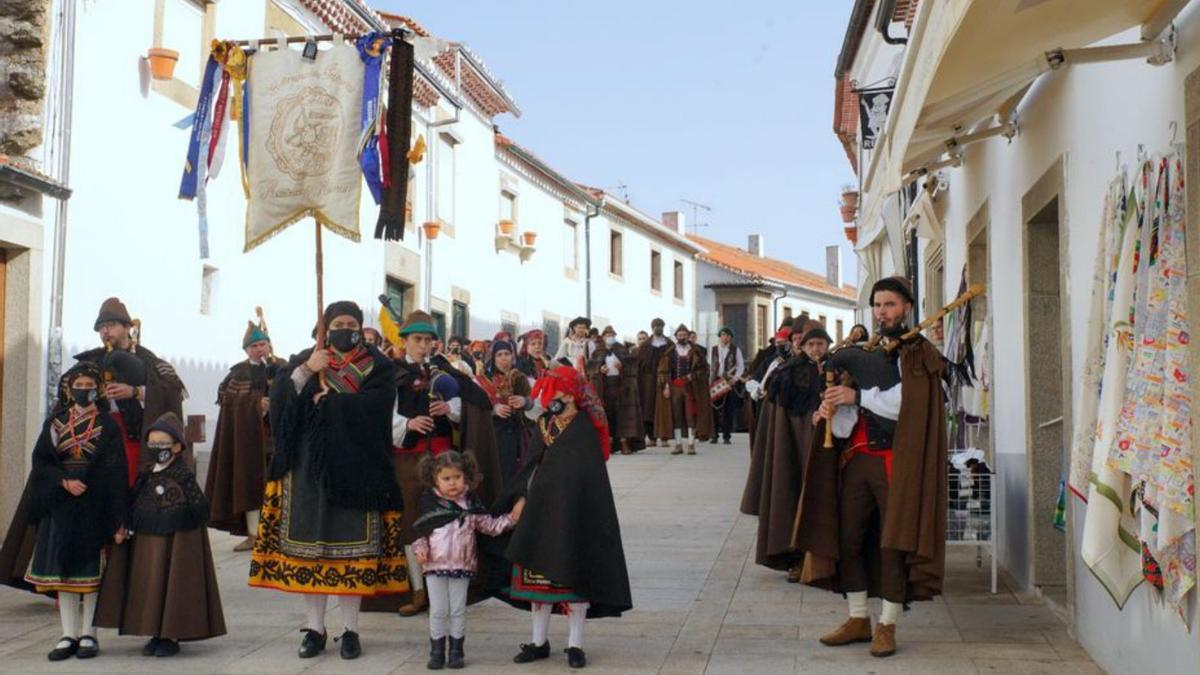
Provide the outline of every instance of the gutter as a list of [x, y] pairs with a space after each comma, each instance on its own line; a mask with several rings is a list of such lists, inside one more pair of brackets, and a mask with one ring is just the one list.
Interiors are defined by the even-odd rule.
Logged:
[[875, 18], [875, 28], [880, 34], [885, 43], [892, 45], [904, 45], [908, 42], [907, 38], [900, 38], [892, 37], [889, 32], [895, 10], [896, 0], [881, 0], [879, 10]]
[[875, 0], [856, 0], [847, 27], [846, 32], [836, 66], [834, 76], [839, 79], [850, 69], [856, 56]]

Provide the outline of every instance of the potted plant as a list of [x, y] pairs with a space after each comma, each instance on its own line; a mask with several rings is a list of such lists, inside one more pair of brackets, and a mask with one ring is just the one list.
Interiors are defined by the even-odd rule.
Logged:
[[853, 225], [848, 226], [844, 227], [844, 231], [845, 235], [848, 240], [853, 245], [857, 245], [858, 235], [858, 230], [857, 226]]
[[437, 238], [441, 227], [441, 223], [437, 221], [425, 221], [422, 225], [426, 238], [430, 240], [433, 240]]
[[147, 59], [149, 60], [152, 77], [158, 80], [168, 80], [172, 79], [174, 69], [178, 60], [179, 54], [177, 51], [159, 47], [151, 47], [147, 53]]
[[525, 247], [533, 247], [536, 241], [537, 235], [536, 231], [526, 231], [522, 233], [522, 237]]
[[500, 233], [504, 235], [512, 235], [515, 225], [513, 220], [507, 219], [501, 219], [498, 224]]
[[842, 188], [840, 207], [842, 218], [845, 223], [850, 223], [854, 222], [859, 202], [859, 192], [851, 185], [844, 185]]

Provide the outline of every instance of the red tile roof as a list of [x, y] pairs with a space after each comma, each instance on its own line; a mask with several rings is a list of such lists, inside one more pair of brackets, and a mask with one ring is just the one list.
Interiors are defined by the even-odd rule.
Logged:
[[852, 301], [857, 300], [857, 289], [853, 286], [845, 283], [840, 289], [828, 283], [823, 275], [799, 268], [782, 260], [766, 257], [759, 257], [743, 249], [695, 235], [688, 235], [688, 238], [707, 249], [707, 253], [699, 254], [699, 259], [740, 275], [754, 281], [766, 280], [802, 288]]

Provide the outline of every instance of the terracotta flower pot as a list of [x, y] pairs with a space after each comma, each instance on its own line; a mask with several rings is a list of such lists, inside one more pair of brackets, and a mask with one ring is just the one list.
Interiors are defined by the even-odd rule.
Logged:
[[859, 192], [855, 190], [850, 190], [842, 192], [842, 204], [850, 207], [851, 208], [857, 208], [859, 201]]
[[842, 220], [846, 223], [852, 223], [855, 221], [856, 209], [857, 208], [843, 204], [840, 208]]
[[504, 219], [499, 221], [498, 225], [500, 233], [506, 235], [512, 235], [514, 228], [514, 223], [512, 220]]
[[152, 78], [159, 80], [168, 80], [172, 79], [174, 69], [178, 60], [179, 54], [176, 50], [154, 47], [147, 50], [147, 57], [150, 63]]
[[856, 245], [858, 238], [858, 228], [855, 226], [848, 226], [844, 228], [844, 232], [846, 237], [852, 245]]
[[529, 247], [533, 247], [535, 245], [537, 234], [535, 231], [527, 231], [522, 233], [522, 238], [525, 246]]
[[441, 227], [441, 223], [434, 221], [427, 221], [422, 225], [426, 238], [433, 240], [437, 238]]

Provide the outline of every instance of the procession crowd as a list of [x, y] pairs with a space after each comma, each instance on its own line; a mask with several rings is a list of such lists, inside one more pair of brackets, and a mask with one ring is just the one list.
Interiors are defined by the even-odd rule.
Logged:
[[[203, 488], [198, 478], [182, 407], [188, 393], [172, 366], [139, 342], [135, 322], [117, 297], [103, 302], [94, 325], [103, 345], [83, 353], [59, 382], [58, 399], [33, 450], [33, 470], [0, 552], [0, 583], [57, 597], [63, 633], [47, 656], [51, 661], [98, 656], [97, 626], [149, 638], [141, 653], [164, 658], [179, 653], [181, 642], [214, 638], [226, 632], [207, 527], [246, 537], [234, 550], [249, 552], [248, 585], [303, 595], [306, 615], [298, 657], [315, 658], [327, 647], [327, 600], [337, 596], [341, 658], [360, 656], [359, 611], [429, 614], [430, 669], [464, 667], [467, 605], [492, 596], [531, 614], [531, 641], [520, 645], [513, 661], [525, 663], [550, 657], [549, 623], [556, 612], [568, 618], [567, 664], [584, 668], [583, 636], [587, 618], [617, 617], [632, 608], [629, 579], [606, 460], [659, 444], [673, 455], [695, 455], [699, 441], [729, 444], [736, 431], [750, 431], [752, 456], [741, 510], [759, 518], [756, 563], [787, 572], [787, 579], [846, 594], [850, 618], [821, 642], [834, 646], [868, 641], [877, 657], [895, 652], [895, 625], [904, 604], [940, 594], [943, 552], [946, 433], [941, 430], [941, 356], [928, 341], [905, 333], [914, 297], [905, 279], [889, 277], [871, 289], [877, 337], [859, 325], [837, 346], [820, 323], [803, 316], [786, 324], [748, 360], [727, 327], [709, 349], [683, 324], [668, 337], [659, 318], [631, 344], [580, 316], [551, 356], [541, 330], [480, 340], [441, 336], [428, 313], [413, 311], [392, 331], [366, 327], [361, 307], [349, 301], [331, 303], [313, 333], [315, 346], [285, 359], [275, 356], [265, 322], [249, 323], [241, 341], [247, 359], [233, 366], [215, 393], [220, 410]], [[867, 612], [867, 596], [883, 597], [882, 614], [874, 630]]]

